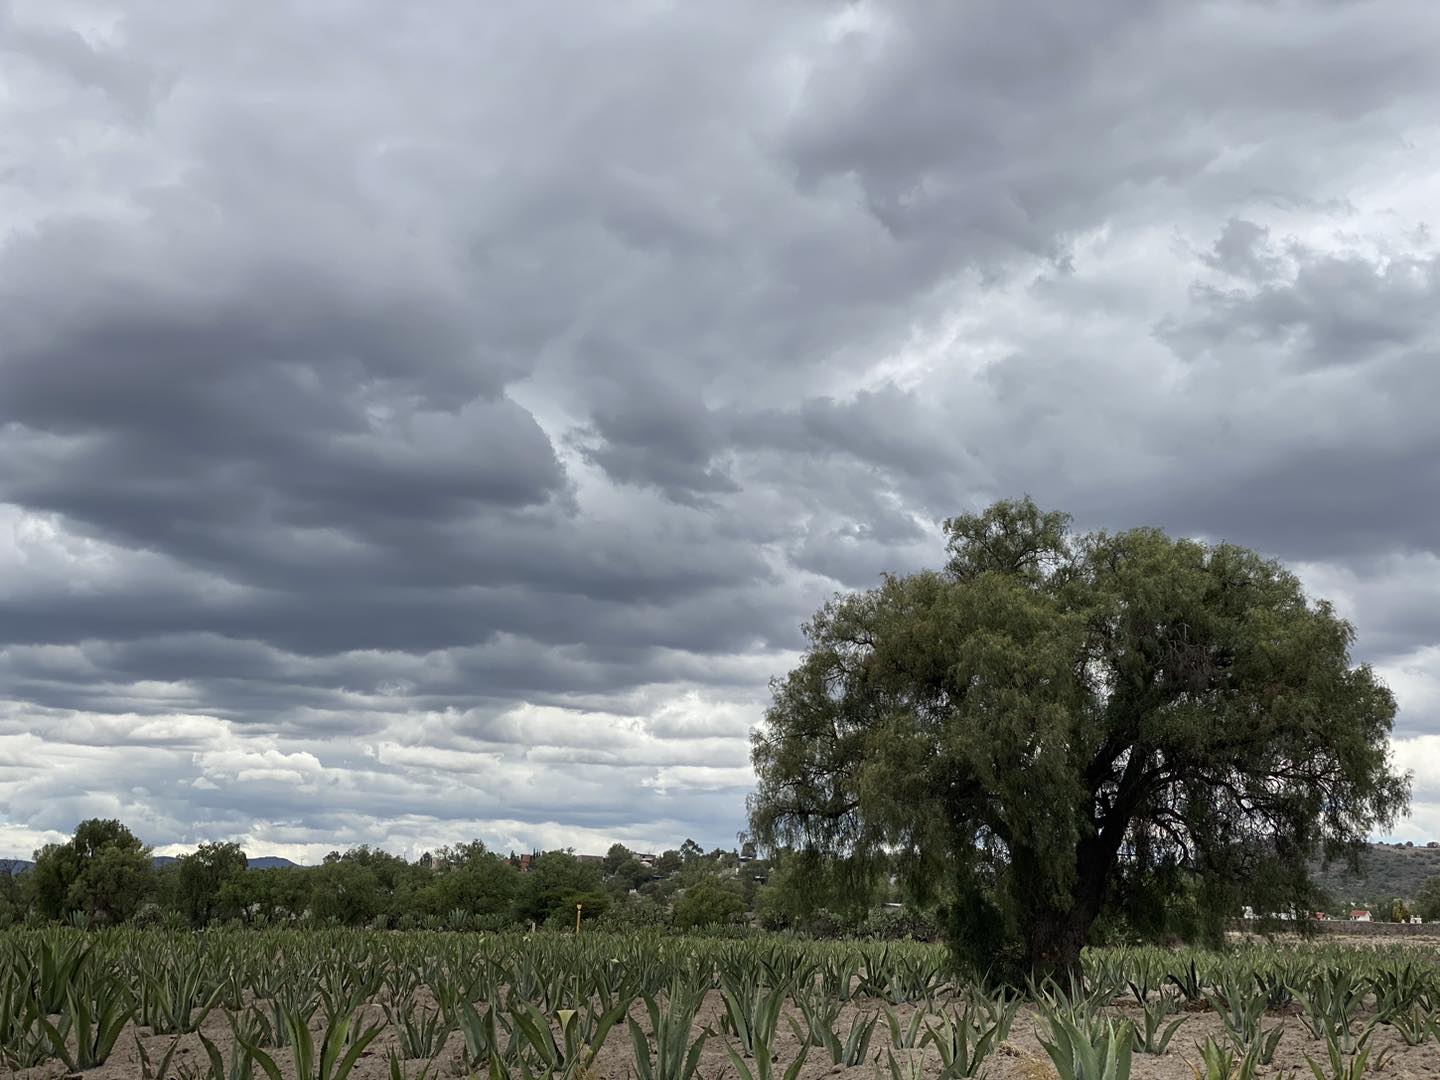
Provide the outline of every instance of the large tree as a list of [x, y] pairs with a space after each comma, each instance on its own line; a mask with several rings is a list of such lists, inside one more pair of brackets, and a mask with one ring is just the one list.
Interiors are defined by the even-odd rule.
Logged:
[[239, 915], [236, 882], [246, 873], [248, 862], [241, 846], [235, 842], [200, 843], [195, 853], [180, 856], [175, 871], [175, 906], [196, 928], [206, 927], [215, 917]]
[[79, 824], [69, 842], [47, 845], [35, 852], [30, 884], [39, 910], [48, 917], [59, 918], [78, 910], [97, 923], [118, 923], [132, 916], [148, 896], [154, 877], [151, 853], [131, 831], [117, 820], [91, 819]]
[[832, 599], [805, 628], [810, 646], [797, 668], [775, 683], [766, 722], [752, 736], [758, 786], [749, 806], [753, 833], [765, 843], [840, 854], [858, 866], [881, 861], [897, 867], [917, 897], [947, 902], [953, 943], [963, 958], [1011, 975], [1072, 969], [1101, 912], [1126, 912], [1139, 926], [1173, 900], [1213, 915], [1229, 914], [1242, 896], [1262, 910], [1304, 909], [1315, 893], [1306, 867], [1311, 857], [1352, 857], [1373, 827], [1390, 822], [1407, 805], [1409, 780], [1392, 772], [1387, 749], [1395, 702], [1368, 667], [1351, 663], [1352, 628], [1325, 601], [1310, 601], [1293, 573], [1247, 549], [1169, 537], [1157, 529], [1076, 535], [1066, 514], [1043, 513], [1028, 498], [946, 521], [950, 557], [945, 570], [886, 577], [876, 589]]

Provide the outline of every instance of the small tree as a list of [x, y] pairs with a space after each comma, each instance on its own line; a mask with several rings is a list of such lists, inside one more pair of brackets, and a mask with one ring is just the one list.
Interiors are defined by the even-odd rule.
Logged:
[[1350, 664], [1353, 629], [1281, 566], [1241, 547], [1170, 538], [1156, 529], [1076, 535], [1064, 514], [1042, 513], [1027, 498], [947, 521], [950, 560], [944, 571], [887, 577], [872, 591], [835, 598], [805, 627], [810, 646], [799, 666], [775, 685], [765, 725], [752, 735], [758, 786], [750, 805], [752, 832], [761, 841], [838, 853], [855, 864], [892, 855], [916, 897], [948, 902], [951, 942], [963, 959], [1016, 977], [1075, 969], [1092, 927], [1107, 907], [1144, 921], [1189, 890], [1213, 930], [1246, 899], [1260, 910], [1311, 910], [1310, 858], [1356, 857], [1372, 828], [1391, 822], [1408, 803], [1408, 780], [1391, 772], [1388, 747], [1395, 702], [1368, 667]]
[[624, 844], [614, 843], [608, 850], [602, 862], [603, 872], [607, 877], [614, 874], [620, 866], [632, 859], [632, 853]]
[[1422, 885], [1415, 899], [1415, 910], [1418, 915], [1427, 922], [1440, 922], [1440, 875], [1428, 877]]
[[738, 893], [728, 888], [712, 875], [705, 877], [685, 890], [684, 894], [675, 902], [673, 915], [674, 925], [680, 929], [690, 929], [727, 923], [745, 910], [744, 900]]

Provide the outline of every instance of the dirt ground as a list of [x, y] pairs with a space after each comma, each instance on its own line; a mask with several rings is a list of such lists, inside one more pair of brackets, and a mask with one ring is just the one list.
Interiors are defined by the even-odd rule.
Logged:
[[[1209, 1011], [1190, 1012], [1164, 1057], [1135, 1053], [1131, 1070], [1134, 1080], [1192, 1080], [1197, 1045], [1208, 1035], [1224, 1038], [1219, 1018]], [[1037, 1015], [1027, 1006], [1018, 1015], [1010, 1037], [986, 1063], [990, 1080], [1045, 1080], [1057, 1075], [1036, 1036]], [[1372, 1057], [1383, 1050], [1391, 1055], [1378, 1076], [1388, 1080], [1440, 1080], [1440, 1046], [1407, 1047], [1392, 1029], [1380, 1026], [1371, 1037]], [[132, 1027], [123, 1034], [110, 1060], [83, 1075], [94, 1080], [140, 1080], [141, 1071], [133, 1034], [138, 1034], [153, 1065], [165, 1054], [175, 1036], [154, 1036]], [[813, 1047], [799, 1077], [803, 1080], [834, 1076], [856, 1080], [875, 1080], [877, 1056], [885, 1079], [890, 1075], [884, 1056], [890, 1041], [883, 1016], [874, 1035], [866, 1064], [846, 1069], [832, 1066], [824, 1048]], [[1273, 1065], [1263, 1071], [1266, 1076], [1290, 1075], [1300, 1080], [1312, 1080], [1305, 1053], [1323, 1062], [1325, 1046], [1312, 1040], [1294, 1017], [1285, 1020], [1286, 1027]], [[610, 1033], [591, 1073], [592, 1080], [623, 1080], [636, 1076], [630, 1035], [621, 1024]], [[196, 1035], [182, 1035], [169, 1075], [174, 1080], [205, 1075], [210, 1064]], [[369, 1046], [351, 1076], [358, 1080], [387, 1080], [387, 1051], [397, 1043], [388, 1030]], [[431, 1080], [468, 1076], [462, 1061], [463, 1039], [452, 1032], [441, 1054], [427, 1066]], [[719, 1080], [737, 1075], [720, 1037], [707, 1041], [698, 1071], [703, 1080]], [[228, 1058], [233, 1037], [226, 1019], [218, 1013], [210, 1015], [201, 1029]], [[799, 1053], [799, 1043], [783, 1018], [778, 1036], [777, 1076]], [[941, 1069], [938, 1055], [932, 1046], [925, 1051], [896, 1052], [898, 1060], [916, 1059], [924, 1076], [935, 1077]], [[696, 1025], [718, 1031], [724, 1007], [717, 992], [707, 997]], [[53, 1062], [15, 1075], [24, 1080], [47, 1080], [66, 1074], [62, 1063]], [[878, 1006], [868, 1002], [847, 1006], [840, 1020], [843, 1033], [857, 1012], [872, 1013]], [[418, 1060], [405, 1063], [406, 1076], [415, 1080], [428, 1063]], [[367, 1007], [365, 1021], [372, 1023], [385, 1019], [379, 1007]], [[288, 1052], [276, 1051], [276, 1060], [292, 1076]], [[638, 1004], [632, 1015], [648, 1031], [644, 1008]], [[1138, 1015], [1134, 1007], [1115, 1006], [1116, 1017]], [[895, 1013], [908, 1021], [915, 1007], [900, 1007]], [[254, 1080], [265, 1080], [258, 1067]], [[1266, 1026], [1282, 1018], [1270, 1017]]]

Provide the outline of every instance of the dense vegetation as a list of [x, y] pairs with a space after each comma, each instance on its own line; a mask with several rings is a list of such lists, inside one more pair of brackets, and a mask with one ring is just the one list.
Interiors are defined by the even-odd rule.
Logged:
[[810, 644], [799, 666], [776, 684], [766, 723], [754, 736], [753, 759], [759, 783], [750, 807], [752, 828], [761, 842], [829, 853], [865, 872], [876, 859], [895, 865], [913, 895], [943, 905], [956, 955], [1014, 978], [1074, 969], [1097, 927], [1119, 919], [1140, 931], [1214, 937], [1242, 903], [1262, 912], [1311, 911], [1323, 902], [1310, 873], [1312, 861], [1353, 858], [1376, 828], [1390, 823], [1408, 804], [1408, 778], [1392, 772], [1388, 753], [1395, 701], [1368, 667], [1350, 662], [1353, 629], [1325, 602], [1312, 602], [1292, 572], [1246, 548], [1172, 538], [1155, 529], [1076, 534], [1064, 514], [1043, 513], [1028, 499], [946, 521], [949, 558], [944, 570], [888, 577], [878, 588], [833, 599], [806, 628]]
[[[1396, 899], [1408, 902], [1418, 899], [1432, 878], [1440, 885], [1440, 847], [1373, 844], [1367, 848], [1354, 868], [1342, 862], [1325, 866], [1317, 864], [1313, 869], [1315, 880], [1321, 891], [1330, 900], [1327, 910], [1338, 911], [1352, 907], [1364, 907], [1376, 912], [1385, 912]], [[1440, 919], [1440, 910], [1432, 917]]]
[[645, 862], [617, 843], [599, 860], [557, 850], [519, 859], [491, 852], [479, 841], [443, 848], [411, 861], [367, 846], [330, 854], [319, 866], [250, 869], [244, 852], [235, 843], [207, 843], [180, 857], [160, 863], [122, 823], [97, 819], [80, 823], [70, 841], [41, 848], [25, 871], [0, 875], [0, 926], [60, 922], [102, 926], [134, 922], [200, 928], [222, 924], [499, 930], [536, 927], [573, 927], [578, 903], [585, 924], [612, 929], [673, 928], [682, 930], [722, 925], [755, 925], [770, 929], [795, 929], [819, 936], [935, 936], [924, 910], [898, 911], [883, 905], [896, 894], [882, 878], [860, 893], [843, 891], [811, 860], [783, 852], [769, 859], [752, 858], [753, 849], [706, 852], [690, 840]]
[[686, 1080], [723, 1071], [744, 1080], [795, 1077], [807, 1057], [834, 1071], [884, 1069], [893, 1080], [982, 1077], [1033, 1033], [1062, 1080], [1128, 1080], [1133, 1055], [1164, 1055], [1180, 1033], [1198, 1051], [1200, 1080], [1247, 1080], [1308, 1058], [1318, 1080], [1357, 1080], [1396, 1057], [1403, 1072], [1431, 1060], [1440, 1034], [1440, 965], [1434, 955], [1398, 949], [1243, 947], [1227, 955], [1142, 949], [1089, 950], [1077, 981], [1032, 985], [1024, 999], [953, 974], [946, 949], [920, 944], [884, 945], [598, 933], [518, 935], [278, 929], [193, 933], [123, 927], [97, 931], [13, 929], [0, 934], [0, 1061], [22, 1071], [58, 1061], [72, 1074], [125, 1055], [141, 1080], [259, 1080], [343, 1080], [364, 1056], [386, 1055], [391, 1078], [486, 1074], [492, 1079], [632, 1074], [645, 1080]]

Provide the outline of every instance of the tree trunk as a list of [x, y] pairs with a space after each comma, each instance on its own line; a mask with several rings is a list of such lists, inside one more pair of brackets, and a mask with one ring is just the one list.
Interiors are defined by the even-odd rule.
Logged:
[[1090, 930], [1101, 911], [1107, 890], [1108, 878], [1114, 863], [1115, 842], [1100, 836], [1089, 836], [1079, 843], [1076, 854], [1078, 875], [1071, 906], [1064, 910], [1050, 909], [1037, 911], [1030, 926], [1027, 940], [1032, 978], [1039, 980], [1048, 976], [1064, 984], [1072, 973], [1077, 979], [1081, 974], [1080, 957]]
[[1030, 927], [1028, 936], [1029, 962], [1032, 976], [1037, 982], [1049, 976], [1064, 986], [1072, 974], [1078, 978], [1081, 972], [1080, 959], [1093, 919], [1084, 912], [1076, 910], [1068, 912], [1054, 912], [1038, 915]]

